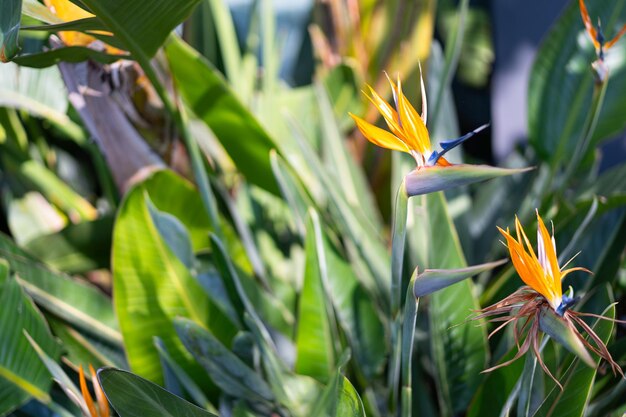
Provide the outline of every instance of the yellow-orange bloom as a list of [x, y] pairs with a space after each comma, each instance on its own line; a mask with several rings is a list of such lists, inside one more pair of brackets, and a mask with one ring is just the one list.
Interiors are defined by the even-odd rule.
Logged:
[[590, 272], [586, 268], [579, 267], [563, 270], [558, 264], [554, 235], [551, 236], [538, 212], [537, 213], [538, 228], [537, 233], [537, 256], [535, 253], [527, 237], [517, 216], [515, 217], [516, 238], [510, 235], [508, 228], [505, 232], [501, 227], [497, 228], [505, 238], [513, 264], [520, 277], [526, 284], [545, 298], [553, 309], [561, 316], [574, 301], [562, 292], [562, 281], [565, 276], [574, 271], [580, 270]]
[[[62, 20], [66, 22], [94, 17], [93, 14], [85, 10], [68, 0], [44, 0], [45, 5], [57, 16]], [[65, 45], [72, 46], [87, 46], [96, 40], [95, 37], [76, 31], [60, 31], [59, 36]], [[119, 49], [105, 44], [106, 52], [113, 54], [120, 54], [125, 52]]]
[[386, 101], [368, 84], [369, 93], [363, 92], [378, 110], [383, 117], [390, 131], [382, 129], [349, 112], [361, 133], [371, 142], [378, 146], [388, 149], [409, 153], [415, 160], [418, 168], [435, 165], [444, 166], [451, 165], [442, 155], [460, 144], [488, 126], [484, 125], [460, 138], [446, 141], [440, 143], [443, 149], [440, 153], [431, 149], [430, 135], [426, 126], [427, 114], [427, 103], [423, 79], [421, 79], [422, 103], [422, 112], [421, 116], [411, 104], [403, 93], [399, 77], [396, 84], [389, 78], [390, 85], [393, 95], [394, 107]]
[[614, 38], [609, 41], [606, 41], [600, 25], [600, 21], [598, 20], [597, 28], [593, 25], [587, 9], [584, 0], [579, 0], [579, 7], [586, 30], [590, 37], [593, 43], [600, 61], [604, 61], [604, 55], [605, 51], [611, 48], [626, 32], [626, 24], [623, 25], [621, 29]]
[[488, 372], [508, 365], [517, 360], [530, 350], [536, 357], [540, 366], [562, 390], [562, 385], [552, 374], [541, 357], [539, 344], [541, 334], [544, 333], [573, 353], [591, 367], [596, 367], [596, 363], [590, 354], [589, 349], [606, 360], [615, 374], [624, 375], [619, 365], [613, 359], [604, 342], [585, 321], [582, 317], [593, 317], [617, 322], [613, 318], [571, 310], [570, 307], [578, 300], [562, 292], [562, 281], [565, 276], [574, 271], [579, 270], [591, 272], [584, 268], [572, 268], [565, 270], [558, 265], [554, 236], [549, 233], [537, 211], [537, 255], [534, 251], [517, 216], [515, 220], [516, 236], [512, 236], [509, 230], [498, 229], [505, 238], [514, 267], [523, 281], [527, 284], [503, 299], [480, 310], [473, 320], [486, 319], [490, 322], [499, 324], [488, 336], [491, 337], [509, 325], [513, 326], [513, 333], [518, 351], [513, 358], [487, 369], [482, 372]]
[[109, 417], [109, 405], [104, 393], [98, 381], [96, 373], [93, 366], [89, 365], [89, 369], [92, 377], [92, 382], [96, 396], [97, 402], [95, 404], [89, 391], [82, 366], [79, 369], [79, 379], [81, 392], [83, 397], [84, 403], [90, 415], [84, 417]]

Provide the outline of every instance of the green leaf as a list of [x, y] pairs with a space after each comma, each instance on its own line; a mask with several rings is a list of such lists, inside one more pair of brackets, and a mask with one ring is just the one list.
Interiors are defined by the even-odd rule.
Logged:
[[119, 39], [132, 54], [139, 54], [146, 58], [152, 58], [163, 44], [172, 30], [186, 19], [200, 0], [114, 0], [104, 3], [98, 0], [81, 0], [84, 5]]
[[[499, 368], [488, 373], [485, 379], [480, 385], [468, 409], [467, 417], [499, 417], [503, 415], [502, 410], [506, 405], [514, 405], [506, 402], [511, 400], [511, 394], [516, 388], [524, 366], [523, 361], [516, 361], [505, 367]], [[496, 362], [502, 362], [512, 359], [517, 351], [517, 347], [513, 346], [506, 355]]]
[[89, 17], [87, 18], [78, 19], [65, 22], [44, 25], [26, 26], [22, 26], [21, 30], [54, 32], [61, 31], [99, 31], [106, 30], [106, 27], [102, 25], [101, 21], [95, 17]]
[[120, 417], [144, 417], [148, 416], [161, 417], [216, 417], [216, 416], [168, 392], [159, 386], [127, 371], [111, 368], [103, 368], [98, 371], [98, 378], [107, 398]]
[[15, 278], [9, 275], [9, 266], [6, 260], [0, 259], [0, 328], [0, 353], [0, 392], [11, 392], [13, 397], [0, 395], [0, 414], [4, 414], [27, 400], [31, 396], [42, 402], [46, 402], [50, 400], [48, 392], [51, 386], [50, 375], [25, 336], [24, 331], [29, 333], [55, 359], [59, 357], [61, 349], [53, 337], [43, 317], [29, 297], [27, 297]]
[[90, 415], [89, 410], [81, 399], [82, 399], [82, 394], [71, 379], [63, 370], [56, 360], [50, 357], [31, 336], [28, 332], [25, 332], [25, 336], [34, 350], [35, 350], [41, 361], [48, 370], [52, 377], [61, 387], [68, 397], [74, 401], [85, 415]]
[[365, 417], [365, 412], [362, 401], [354, 387], [346, 377], [342, 373], [342, 369], [349, 360], [349, 356], [345, 352], [339, 361], [340, 365], [318, 399], [315, 403], [315, 407], [310, 415], [313, 417]]
[[22, 0], [5, 0], [2, 4], [2, 8], [0, 16], [0, 61], [6, 62], [13, 58], [18, 53], [18, 41], [21, 16]]
[[246, 177], [248, 181], [277, 195], [278, 191], [272, 172], [269, 159], [269, 152], [276, 145], [244, 105], [237, 98], [223, 79], [205, 58], [192, 48], [176, 37], [171, 37], [165, 48], [171, 70], [178, 89], [187, 103], [198, 117], [203, 120], [214, 133], [233, 160], [239, 171]]
[[[347, 148], [345, 139], [335, 117], [330, 99], [325, 89], [320, 83], [315, 86], [316, 99], [319, 109], [321, 125], [322, 151], [327, 162], [327, 168], [330, 176], [338, 179], [339, 188], [344, 195], [348, 204], [363, 211], [364, 215], [377, 228], [382, 227], [381, 219], [373, 195], [361, 166], [357, 165], [352, 155]], [[345, 118], [349, 117], [346, 111]]]
[[94, 220], [97, 216], [97, 211], [89, 202], [76, 192], [51, 171], [42, 164], [34, 160], [29, 160], [20, 165], [19, 174], [33, 184], [47, 199], [65, 212], [73, 220], [77, 222], [81, 220]]
[[91, 221], [83, 222], [76, 224], [70, 224], [59, 232], [38, 237], [30, 241], [25, 245], [25, 249], [55, 269], [70, 273], [81, 273], [97, 269], [108, 268], [110, 263], [111, 239], [113, 224], [113, 217], [104, 217]]
[[329, 239], [328, 234], [324, 228], [320, 227], [320, 237], [326, 264], [326, 287], [338, 321], [349, 342], [357, 366], [366, 378], [371, 379], [380, 375], [383, 369], [388, 351], [388, 342], [386, 338], [386, 330], [372, 301], [371, 295], [366, 292], [351, 264], [343, 257]]
[[145, 203], [148, 209], [152, 221], [158, 232], [169, 248], [177, 258], [188, 270], [193, 270], [195, 261], [191, 240], [188, 233], [181, 221], [171, 214], [158, 210], [151, 201], [149, 196], [145, 194]]
[[232, 16], [227, 3], [223, 0], [210, 0], [206, 2], [210, 8], [212, 18], [212, 22], [215, 26], [216, 35], [223, 61], [226, 75], [233, 85], [236, 85], [242, 68], [241, 63], [241, 58], [239, 45]]
[[473, 165], [460, 164], [445, 167], [437, 166], [424, 167], [412, 171], [405, 176], [406, 191], [409, 196], [413, 196], [441, 191], [491, 179], [504, 176], [518, 174], [529, 170], [533, 168], [513, 169], [501, 168], [484, 165]]
[[50, 314], [46, 314], [46, 319], [54, 334], [62, 343], [65, 350], [64, 358], [76, 367], [81, 365], [86, 369], [91, 364], [96, 368], [104, 366], [127, 367], [124, 351], [122, 347], [109, 344], [85, 332], [81, 332], [67, 324], [66, 322]]
[[219, 341], [213, 334], [199, 325], [187, 319], [177, 318], [175, 322], [175, 328], [182, 342], [195, 359], [207, 372], [215, 384], [221, 388], [225, 393], [234, 397], [255, 402], [271, 402], [274, 398], [272, 391], [265, 381]]
[[286, 201], [294, 215], [297, 229], [302, 236], [305, 236], [306, 230], [305, 225], [308, 207], [315, 207], [311, 198], [293, 172], [285, 162], [278, 154], [275, 149], [270, 152], [270, 159], [273, 172], [284, 200]]
[[337, 334], [332, 306], [327, 303], [328, 297], [328, 270], [319, 221], [316, 211], [310, 210], [307, 221], [307, 229], [305, 247], [306, 257], [303, 287], [300, 295], [298, 320], [296, 332], [296, 355], [295, 369], [297, 373], [311, 376], [323, 382], [328, 381], [335, 367]]
[[3, 81], [0, 85], [0, 106], [24, 110], [35, 116], [45, 118], [60, 126], [65, 126], [74, 133], [81, 134], [81, 128], [73, 122], [66, 114], [68, 103], [65, 87], [58, 68], [54, 67], [43, 70], [37, 70], [29, 68], [22, 68], [14, 63], [0, 64], [0, 77]]
[[121, 345], [122, 340], [110, 299], [94, 286], [85, 282], [74, 279], [66, 275], [49, 270], [27, 252], [18, 247], [5, 235], [0, 234], [0, 257], [7, 259], [13, 271], [17, 273], [19, 283], [26, 291], [41, 307], [72, 324], [114, 345]]
[[[390, 259], [379, 232], [358, 206], [350, 206], [336, 183], [335, 179], [331, 177], [299, 128], [294, 119], [289, 119], [294, 137], [300, 150], [304, 163], [309, 164], [316, 180], [320, 182], [328, 198], [328, 206], [338, 231], [347, 238], [349, 247], [354, 248], [351, 252], [353, 264], [362, 271], [358, 276], [363, 285], [375, 296], [377, 304], [389, 309], [390, 291]], [[296, 172], [301, 173], [302, 169], [290, 159], [291, 168]], [[301, 177], [303, 184], [305, 179]], [[364, 265], [367, 269], [363, 270]]]
[[24, 67], [39, 68], [44, 68], [56, 65], [61, 62], [66, 62], [73, 63], [91, 60], [104, 64], [109, 64], [119, 60], [127, 56], [113, 55], [87, 47], [77, 46], [69, 46], [38, 53], [24, 54], [14, 58], [12, 61], [17, 64]]
[[482, 264], [464, 268], [454, 269], [427, 269], [418, 275], [413, 288], [414, 297], [422, 297], [457, 283], [468, 278], [493, 269], [506, 263], [508, 260], [504, 259], [499, 261]]
[[9, 229], [17, 244], [23, 246], [32, 240], [50, 233], [56, 232], [68, 223], [67, 217], [46, 200], [38, 191], [28, 191], [20, 197], [8, 199], [7, 221]]
[[174, 359], [187, 371], [196, 378], [201, 377], [175, 334], [172, 318], [182, 315], [203, 323], [208, 321], [209, 300], [191, 273], [178, 258], [161, 235], [152, 218], [147, 202], [148, 197], [160, 211], [176, 216], [182, 223], [192, 223], [201, 217], [206, 223], [206, 216], [199, 196], [188, 183], [168, 171], [156, 172], [149, 180], [135, 186], [126, 196], [120, 208], [114, 229], [112, 258], [114, 285], [114, 301], [131, 369], [139, 374], [156, 381], [162, 380], [158, 353], [152, 343], [152, 338], [157, 335], [161, 338]]
[[[585, 32], [579, 10], [577, 1], [571, 1], [569, 6], [548, 34], [537, 55], [531, 74], [528, 100], [529, 130], [529, 140], [542, 158], [556, 163], [566, 161], [571, 157], [580, 140], [580, 136], [590, 106], [594, 81], [591, 64], [596, 58], [591, 40]], [[620, 58], [626, 53], [626, 44], [622, 41], [606, 52], [606, 63], [610, 70], [609, 84], [596, 130], [593, 136], [592, 145], [609, 138], [622, 131], [626, 126], [626, 121], [622, 116], [626, 110], [626, 104], [623, 99], [626, 89], [626, 61]], [[592, 22], [601, 18], [604, 33], [609, 40], [626, 20], [626, 8], [624, 2], [586, 1]]]
[[202, 405], [203, 407], [208, 409], [213, 407], [198, 385], [193, 380], [185, 371], [181, 366], [176, 363], [167, 351], [166, 348], [161, 339], [156, 336], [154, 343], [163, 363], [169, 367], [185, 390], [197, 404]]
[[22, 13], [26, 16], [28, 16], [40, 21], [51, 24], [58, 24], [64, 22], [60, 18], [53, 13], [44, 5], [36, 0], [23, 0]]
[[[430, 297], [429, 319], [430, 323], [432, 354], [436, 367], [436, 378], [442, 415], [448, 416], [466, 409], [482, 378], [480, 373], [485, 367], [488, 352], [485, 327], [470, 323], [466, 320], [471, 311], [479, 308], [472, 280], [464, 280], [458, 283], [433, 293]], [[466, 263], [454, 225], [449, 215], [445, 199], [442, 192], [419, 197], [415, 217], [416, 229], [408, 232], [417, 234], [425, 246], [411, 249], [416, 253], [419, 266], [456, 269], [465, 267]]]
[[417, 268], [409, 283], [409, 289], [406, 293], [406, 297], [403, 314], [401, 345], [401, 359], [400, 363], [401, 375], [401, 415], [404, 417], [410, 417], [413, 415], [412, 410], [412, 372], [413, 356], [417, 311], [419, 304], [419, 298], [415, 298], [411, 293], [410, 288], [414, 287], [417, 276]]
[[[534, 417], [581, 417], [583, 416], [591, 395], [594, 381], [599, 363], [599, 359], [592, 360], [592, 365], [584, 363], [577, 359], [570, 362], [563, 374], [559, 379], [563, 387], [562, 392], [558, 386], [553, 387], [540, 407], [534, 415]], [[611, 319], [615, 319], [615, 305], [613, 304], [606, 308], [601, 315], [607, 317], [609, 320], [597, 319], [592, 327], [594, 331], [602, 341], [607, 344], [613, 332], [614, 323]]]

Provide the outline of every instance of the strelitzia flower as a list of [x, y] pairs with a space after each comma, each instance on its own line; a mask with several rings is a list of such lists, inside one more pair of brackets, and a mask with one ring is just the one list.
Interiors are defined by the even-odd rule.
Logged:
[[496, 177], [521, 172], [525, 170], [512, 170], [480, 165], [451, 164], [443, 155], [486, 128], [488, 124], [483, 125], [471, 132], [459, 138], [440, 142], [441, 150], [437, 151], [432, 149], [429, 132], [426, 126], [427, 116], [427, 102], [423, 78], [421, 78], [422, 104], [422, 114], [418, 113], [403, 93], [400, 78], [395, 83], [388, 77], [393, 96], [393, 106], [383, 99], [373, 88], [368, 85], [369, 93], [363, 92], [382, 115], [390, 131], [380, 128], [349, 112], [357, 127], [368, 140], [377, 146], [410, 154], [416, 162], [416, 169], [405, 177], [406, 192], [409, 196], [429, 193]]
[[92, 377], [92, 382], [96, 397], [96, 402], [95, 404], [89, 391], [82, 365], [79, 369], [79, 379], [82, 399], [77, 399], [82, 412], [85, 417], [109, 417], [109, 405], [104, 393], [99, 383], [96, 372], [91, 364], [89, 366], [89, 370]]
[[608, 74], [608, 70], [604, 64], [605, 54], [626, 32], [626, 24], [623, 25], [621, 29], [611, 40], [607, 41], [603, 33], [600, 19], [598, 17], [598, 23], [595, 27], [592, 22], [585, 4], [583, 0], [579, 0], [579, 7], [582, 19], [588, 34], [595, 48], [598, 59], [592, 65], [595, 70], [600, 81], [604, 81], [604, 80]]
[[[581, 267], [567, 268], [558, 264], [554, 234], [550, 234], [537, 211], [537, 252], [536, 254], [518, 218], [515, 219], [515, 236], [499, 227], [498, 229], [505, 239], [513, 265], [522, 280], [526, 285], [499, 302], [483, 309], [474, 319], [488, 318], [493, 322], [503, 322], [488, 336], [490, 337], [513, 322], [514, 336], [519, 350], [514, 358], [484, 371], [487, 372], [510, 364], [532, 349], [544, 371], [560, 386], [559, 382], [554, 378], [541, 359], [538, 344], [541, 330], [577, 355], [592, 368], [596, 366], [587, 349], [593, 351], [609, 363], [614, 373], [623, 375], [621, 368], [612, 358], [603, 342], [581, 318], [581, 316], [591, 316], [609, 320], [614, 320], [607, 317], [573, 311], [571, 308], [579, 299], [573, 298], [571, 288], [568, 294], [563, 294], [562, 281], [571, 272], [578, 271], [591, 272]], [[589, 340], [585, 339], [582, 333], [587, 333]], [[526, 332], [524, 343], [519, 344]]]
[[354, 114], [350, 113], [361, 133], [371, 142], [378, 146], [388, 149], [409, 153], [415, 160], [418, 168], [437, 165], [442, 166], [448, 166], [452, 165], [442, 156], [446, 153], [463, 142], [486, 128], [488, 124], [481, 126], [475, 130], [457, 139], [441, 142], [442, 152], [431, 150], [430, 135], [426, 127], [427, 113], [427, 102], [423, 80], [421, 78], [422, 104], [422, 114], [420, 115], [410, 103], [402, 91], [401, 82], [398, 76], [397, 84], [388, 78], [393, 94], [394, 106], [392, 106], [379, 95], [372, 87], [368, 85], [370, 94], [363, 92], [380, 112], [391, 132], [389, 132], [367, 122]]

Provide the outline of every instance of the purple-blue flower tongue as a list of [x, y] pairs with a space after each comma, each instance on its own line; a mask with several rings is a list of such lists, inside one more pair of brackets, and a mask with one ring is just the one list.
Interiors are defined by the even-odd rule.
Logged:
[[431, 155], [428, 160], [428, 165], [435, 165], [439, 158], [449, 151], [488, 127], [491, 124], [487, 123], [460, 137], [459, 138], [442, 141], [438, 144], [444, 149], [440, 152], [434, 151]]

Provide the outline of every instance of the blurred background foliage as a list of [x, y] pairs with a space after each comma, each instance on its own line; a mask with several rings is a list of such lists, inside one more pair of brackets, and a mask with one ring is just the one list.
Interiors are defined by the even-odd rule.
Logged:
[[[74, 1], [96, 16], [67, 23], [37, 0], [4, 0], [1, 6], [0, 131], [0, 416], [80, 416], [83, 393], [76, 388], [78, 368], [93, 364], [109, 401], [120, 416], [365, 416], [622, 416], [626, 384], [600, 365], [596, 373], [555, 343], [546, 345], [545, 361], [565, 388], [561, 391], [528, 359], [485, 375], [479, 372], [512, 356], [516, 345], [509, 331], [487, 340], [490, 328], [465, 321], [477, 307], [490, 305], [521, 285], [510, 263], [416, 300], [408, 282], [414, 268], [460, 268], [505, 257], [495, 226], [511, 226], [515, 214], [532, 226], [535, 208], [553, 222], [562, 263], [580, 251], [575, 263], [594, 271], [594, 275], [572, 274], [567, 283], [583, 296], [579, 309], [600, 314], [611, 302], [623, 300], [626, 281], [626, 167], [623, 151], [606, 156], [606, 145], [626, 128], [626, 41], [619, 42], [606, 54], [611, 76], [600, 97], [590, 65], [596, 54], [580, 20], [577, 1], [569, 1], [544, 36], [526, 85], [528, 138], [497, 164], [513, 168], [535, 166], [532, 172], [409, 199], [402, 280], [407, 297], [398, 316], [390, 308], [392, 201], [403, 176], [414, 167], [411, 158], [373, 147], [356, 131], [348, 110], [378, 124], [378, 112], [361, 96], [366, 84], [391, 99], [385, 72], [403, 79], [403, 89], [412, 102], [420, 101], [419, 63], [423, 68], [430, 107], [428, 124], [433, 144], [490, 121], [489, 98], [496, 56], [493, 8], [486, 2], [463, 0], [330, 0], [308, 1], [180, 0]], [[591, 16], [600, 17], [609, 38], [626, 22], [624, 1], [587, 0]], [[506, 139], [484, 135], [450, 158], [454, 162], [494, 162], [490, 143]], [[618, 362], [626, 363], [626, 342], [623, 327], [591, 322]], [[54, 33], [76, 29], [99, 39], [95, 44], [65, 46]], [[401, 340], [393, 339], [395, 325], [405, 326]], [[102, 42], [128, 55], [124, 61]], [[616, 318], [625, 318], [622, 304], [616, 305]]]

